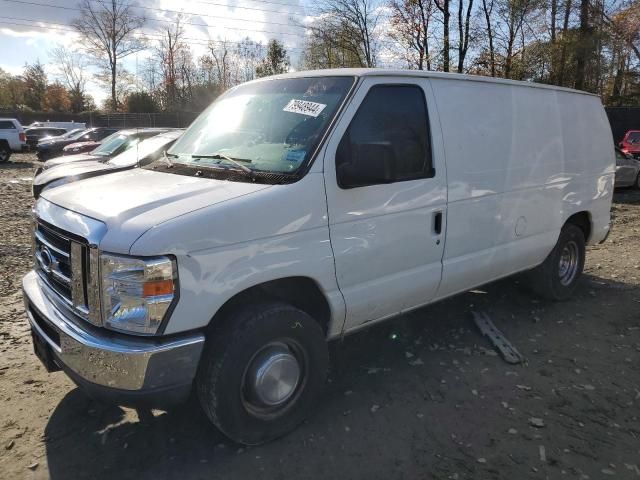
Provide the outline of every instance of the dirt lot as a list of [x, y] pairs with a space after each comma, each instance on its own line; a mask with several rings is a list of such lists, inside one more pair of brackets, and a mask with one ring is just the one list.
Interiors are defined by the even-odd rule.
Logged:
[[[316, 413], [294, 433], [269, 445], [247, 449], [228, 442], [209, 425], [194, 403], [172, 411], [138, 416], [137, 411], [101, 405], [90, 400], [61, 373], [47, 374], [33, 355], [19, 290], [21, 276], [30, 268], [29, 248], [31, 157], [15, 155], [10, 163], [0, 166], [0, 467], [0, 478], [116, 478], [299, 479], [303, 478], [430, 479], [622, 478], [640, 479], [640, 208], [640, 192], [626, 191], [615, 194], [615, 228], [606, 244], [589, 249], [586, 272], [575, 298], [565, 303], [548, 303], [530, 296], [512, 278], [415, 312], [332, 344], [332, 379]], [[527, 359], [527, 365], [508, 366], [490, 347], [471, 322], [471, 310], [485, 311]]]

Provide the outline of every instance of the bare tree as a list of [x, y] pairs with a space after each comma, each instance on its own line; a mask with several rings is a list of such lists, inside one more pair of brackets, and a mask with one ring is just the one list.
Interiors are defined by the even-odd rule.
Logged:
[[263, 44], [252, 40], [248, 37], [246, 37], [235, 46], [234, 53], [238, 63], [237, 76], [238, 82], [243, 82], [253, 80], [256, 76], [257, 67], [265, 56], [265, 48]]
[[559, 70], [556, 83], [559, 85], [564, 85], [564, 77], [566, 66], [566, 59], [568, 39], [566, 38], [567, 36], [569, 26], [569, 22], [572, 6], [572, 0], [566, 0], [563, 21], [563, 37], [559, 65]]
[[494, 0], [490, 0], [490, 3], [487, 3], [487, 0], [482, 0], [483, 4], [483, 11], [485, 18], [487, 31], [487, 35], [489, 47], [490, 73], [492, 77], [496, 77], [496, 62], [495, 55], [494, 38], [494, 34], [492, 24], [492, 16], [494, 5]]
[[165, 29], [163, 37], [155, 49], [155, 55], [160, 65], [160, 70], [162, 74], [162, 96], [165, 109], [173, 110], [179, 105], [179, 91], [181, 86], [183, 61], [185, 54], [189, 49], [188, 45], [183, 41], [183, 36], [184, 30], [181, 24], [182, 16], [179, 15], [175, 24]]
[[464, 0], [459, 0], [458, 17], [458, 32], [459, 36], [458, 51], [458, 60], [457, 73], [463, 73], [465, 57], [466, 57], [469, 45], [469, 35], [471, 14], [473, 6], [473, 0], [468, 0], [466, 15], [463, 22], [463, 6]]
[[500, 5], [498, 12], [502, 21], [502, 26], [505, 31], [503, 36], [505, 45], [504, 64], [504, 78], [512, 78], [512, 73], [516, 42], [521, 35], [526, 22], [532, 12], [540, 6], [539, 0], [504, 0]]
[[585, 74], [586, 66], [590, 56], [592, 48], [591, 28], [589, 22], [589, 18], [590, 4], [589, 0], [581, 0], [580, 5], [579, 43], [576, 53], [576, 65], [575, 88], [581, 90], [585, 88]]
[[66, 87], [69, 93], [71, 109], [74, 113], [84, 110], [85, 105], [86, 88], [87, 78], [85, 74], [85, 70], [88, 65], [86, 58], [79, 53], [62, 46], [60, 46], [51, 51], [50, 55], [56, 66], [63, 83]]
[[391, 0], [388, 6], [391, 11], [389, 36], [408, 51], [407, 62], [410, 68], [431, 70], [431, 59], [429, 47], [429, 29], [435, 6], [433, 0]]
[[350, 50], [352, 53], [361, 57], [361, 63], [366, 67], [372, 67], [376, 66], [377, 42], [377, 34], [376, 29], [379, 18], [379, 10], [373, 0], [323, 0], [319, 8], [324, 17], [322, 28], [326, 28], [341, 35], [334, 40], [343, 48]]
[[311, 69], [361, 67], [367, 67], [360, 49], [352, 40], [354, 36], [351, 29], [345, 22], [337, 21], [330, 17], [324, 16], [309, 29], [303, 60], [304, 68]]
[[284, 44], [275, 39], [273, 39], [268, 42], [266, 55], [261, 62], [257, 65], [255, 73], [256, 77], [264, 77], [266, 76], [280, 74], [288, 72], [290, 65], [290, 61]]
[[117, 87], [119, 62], [124, 58], [143, 49], [145, 44], [137, 34], [143, 25], [145, 20], [134, 12], [134, 6], [127, 0], [82, 0], [79, 5], [81, 12], [80, 17], [73, 22], [73, 26], [80, 35], [87, 52], [97, 60], [99, 64], [108, 74], [102, 77], [110, 79], [111, 101], [111, 107], [116, 110], [119, 104]]
[[216, 43], [210, 42], [208, 47], [211, 60], [211, 65], [213, 69], [217, 84], [221, 92], [223, 92], [234, 85], [232, 72], [233, 68], [233, 57], [230, 44], [227, 40], [223, 40]]
[[442, 12], [443, 16], [443, 71], [448, 72], [450, 71], [450, 35], [449, 31], [450, 19], [450, 0], [436, 0], [436, 7]]

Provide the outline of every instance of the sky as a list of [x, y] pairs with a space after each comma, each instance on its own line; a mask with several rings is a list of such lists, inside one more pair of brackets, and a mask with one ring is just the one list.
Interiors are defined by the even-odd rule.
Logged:
[[[313, 8], [310, 0], [137, 0], [135, 12], [147, 18], [143, 32], [151, 38], [158, 39], [164, 29], [173, 26], [180, 11], [184, 16], [185, 36], [188, 40], [195, 58], [204, 53], [208, 39], [236, 41], [246, 37], [266, 44], [269, 39], [275, 38], [283, 42], [288, 49], [294, 68], [304, 45], [304, 29], [300, 26], [310, 20]], [[32, 63], [38, 60], [44, 65], [50, 81], [58, 78], [57, 67], [49, 59], [51, 50], [61, 45], [74, 49], [80, 46], [79, 38], [70, 25], [74, 18], [79, 16], [78, 0], [0, 0], [0, 68], [12, 74], [21, 74], [25, 62]], [[149, 53], [141, 52], [130, 56], [122, 63], [133, 74]], [[98, 105], [106, 98], [107, 92], [103, 86], [93, 81], [86, 86]], [[96, 4], [102, 0], [88, 0]]]

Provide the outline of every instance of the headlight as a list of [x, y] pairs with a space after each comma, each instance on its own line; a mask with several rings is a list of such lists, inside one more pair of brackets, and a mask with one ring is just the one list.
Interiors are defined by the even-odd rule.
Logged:
[[103, 325], [111, 329], [141, 334], [155, 334], [160, 326], [175, 296], [177, 274], [175, 261], [167, 257], [157, 257], [145, 259], [115, 255], [101, 254], [101, 278]]

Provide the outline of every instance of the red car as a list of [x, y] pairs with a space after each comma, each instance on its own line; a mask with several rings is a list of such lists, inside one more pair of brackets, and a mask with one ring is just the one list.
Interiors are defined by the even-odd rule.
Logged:
[[90, 152], [99, 146], [103, 142], [112, 136], [115, 136], [118, 132], [117, 130], [113, 129], [104, 136], [104, 137], [91, 140], [72, 143], [64, 147], [62, 151], [62, 155], [73, 155]]
[[629, 130], [625, 135], [622, 140], [619, 144], [620, 149], [625, 153], [633, 156], [638, 159], [640, 159], [640, 130]]

